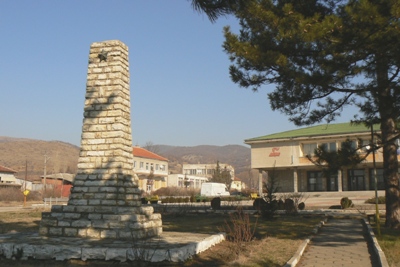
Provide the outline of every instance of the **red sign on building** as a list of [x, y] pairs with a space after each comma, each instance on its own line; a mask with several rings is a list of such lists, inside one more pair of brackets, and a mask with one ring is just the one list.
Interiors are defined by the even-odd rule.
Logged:
[[269, 157], [276, 157], [280, 156], [279, 147], [276, 147], [272, 148], [272, 151], [269, 155]]

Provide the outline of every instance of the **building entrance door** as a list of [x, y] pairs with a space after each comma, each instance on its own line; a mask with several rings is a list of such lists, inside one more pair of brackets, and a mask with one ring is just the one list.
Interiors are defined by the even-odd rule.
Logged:
[[337, 175], [334, 175], [330, 176], [327, 180], [327, 191], [338, 191]]
[[350, 192], [351, 191], [360, 191], [365, 190], [365, 177], [364, 170], [349, 170], [348, 173], [348, 178], [349, 176], [348, 182]]
[[322, 174], [322, 172], [314, 171], [309, 171], [311, 172], [307, 172], [308, 180], [308, 191], [312, 192], [313, 191], [324, 191], [324, 178]]

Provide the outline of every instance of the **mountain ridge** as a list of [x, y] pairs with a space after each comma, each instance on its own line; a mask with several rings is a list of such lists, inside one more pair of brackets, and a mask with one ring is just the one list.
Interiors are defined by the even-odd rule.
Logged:
[[[76, 173], [77, 168], [77, 164], [79, 156], [79, 147], [69, 143], [55, 140], [51, 141], [46, 141], [27, 138], [17, 138], [5, 136], [0, 136], [0, 165], [13, 169], [17, 171], [17, 177], [23, 178], [27, 169], [27, 176], [28, 180], [39, 180], [44, 171], [44, 163], [46, 156], [48, 159], [46, 164], [47, 174], [62, 172]], [[182, 173], [182, 164], [209, 164], [219, 162], [223, 164], [229, 164], [234, 167], [236, 176], [240, 176], [241, 173], [247, 173], [250, 169], [250, 149], [242, 145], [226, 145], [222, 146], [210, 145], [184, 146], [153, 145], [147, 149], [168, 159], [170, 173]]]

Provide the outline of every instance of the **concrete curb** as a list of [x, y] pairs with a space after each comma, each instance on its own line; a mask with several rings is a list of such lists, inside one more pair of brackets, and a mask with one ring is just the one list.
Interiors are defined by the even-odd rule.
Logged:
[[165, 261], [178, 262], [182, 262], [201, 252], [206, 250], [225, 240], [225, 233], [220, 233], [212, 235], [172, 232], [164, 232], [161, 237], [157, 237], [147, 240], [140, 240], [136, 243], [124, 242], [116, 240], [90, 240], [86, 242], [79, 238], [69, 238], [65, 237], [49, 238], [44, 238], [35, 233], [22, 233], [0, 235], [0, 256], [9, 259], [29, 260], [29, 259], [62, 261], [71, 259], [88, 260], [94, 260], [117, 261], [122, 262], [140, 260], [152, 262], [160, 262]]
[[363, 222], [367, 229], [368, 236], [371, 240], [373, 244], [374, 250], [377, 256], [381, 267], [389, 267], [386, 257], [379, 244], [371, 226], [367, 220], [363, 218]]
[[[302, 242], [295, 254], [292, 257], [284, 266], [285, 267], [295, 267], [300, 260], [307, 246], [311, 240], [312, 238], [312, 236], [310, 236]], [[325, 219], [315, 226], [312, 232], [315, 236], [316, 235], [322, 226], [327, 222], [328, 218], [326, 217]]]

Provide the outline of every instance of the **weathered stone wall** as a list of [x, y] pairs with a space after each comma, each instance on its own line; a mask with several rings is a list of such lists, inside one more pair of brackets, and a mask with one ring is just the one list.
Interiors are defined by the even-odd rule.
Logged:
[[128, 49], [126, 45], [119, 41], [107, 41], [91, 44], [88, 69], [80, 154], [78, 164], [78, 172], [74, 180], [69, 201], [67, 206], [53, 206], [51, 213], [43, 213], [40, 228], [40, 234], [44, 235], [67, 236], [75, 236], [95, 238], [116, 238], [125, 239], [151, 237], [162, 233], [162, 223], [160, 214], [153, 214], [153, 207], [141, 207], [140, 192], [134, 179], [133, 170], [132, 138], [131, 129]]

